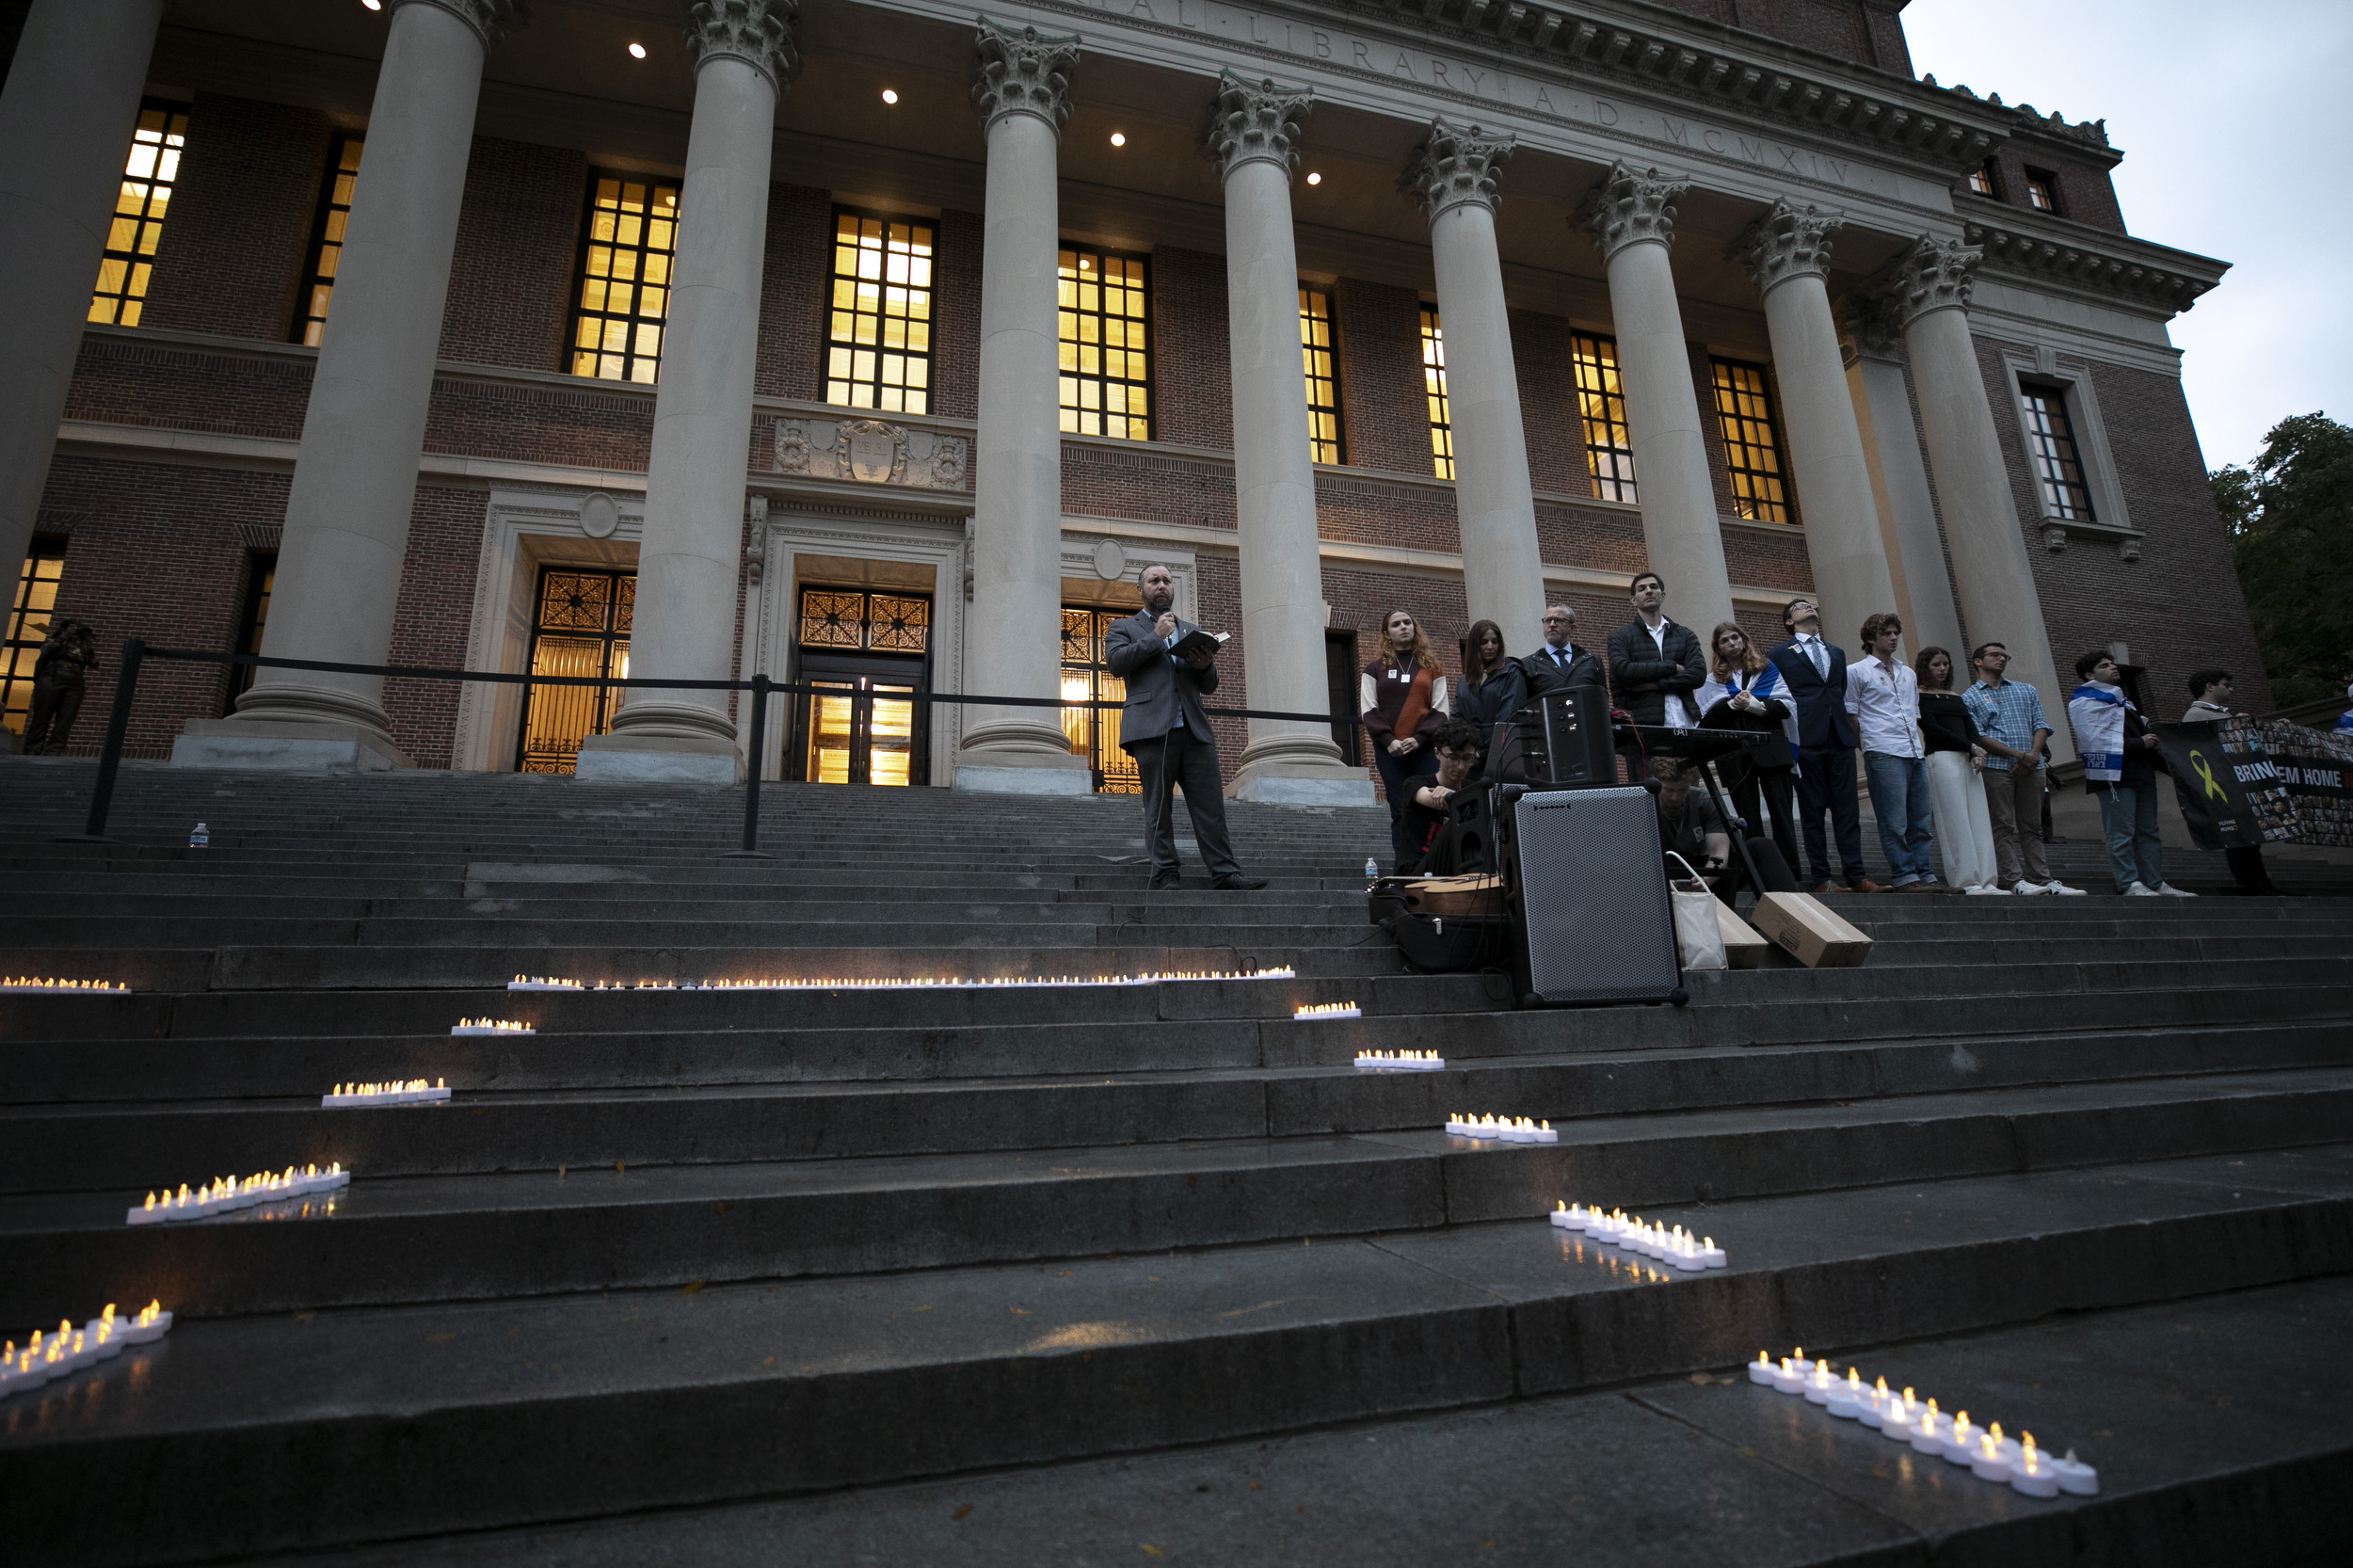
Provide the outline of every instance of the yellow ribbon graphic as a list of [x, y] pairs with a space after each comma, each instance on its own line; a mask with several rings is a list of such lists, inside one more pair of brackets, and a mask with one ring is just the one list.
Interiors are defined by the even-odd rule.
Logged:
[[2203, 784], [2206, 797], [2222, 799], [2227, 805], [2229, 798], [2227, 792], [2214, 776], [2208, 760], [2201, 751], [2192, 748], [2189, 753], [2192, 767]]

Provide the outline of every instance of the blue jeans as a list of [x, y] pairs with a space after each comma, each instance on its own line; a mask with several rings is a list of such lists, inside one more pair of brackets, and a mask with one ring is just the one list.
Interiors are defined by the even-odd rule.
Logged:
[[1894, 887], [1901, 888], [1914, 882], [1937, 880], [1930, 854], [1934, 844], [1931, 796], [1925, 760], [1867, 751], [1865, 755], [1866, 776], [1882, 849], [1894, 873]]
[[2134, 785], [2099, 782], [2090, 787], [2099, 804], [2116, 891], [2124, 893], [2136, 880], [2153, 890], [2163, 883], [2157, 787], [2153, 776]]

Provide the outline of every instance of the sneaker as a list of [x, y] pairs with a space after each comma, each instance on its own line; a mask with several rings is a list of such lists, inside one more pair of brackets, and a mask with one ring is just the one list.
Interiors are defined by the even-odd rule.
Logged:
[[2122, 896], [2148, 897], [2159, 896], [2156, 890], [2136, 880], [2124, 891]]
[[2162, 880], [2154, 890], [2161, 895], [2178, 898], [2190, 898], [2198, 896], [2194, 893], [2174, 888]]
[[2022, 879], [2009, 889], [2012, 893], [2019, 895], [2039, 895], [2050, 893], [2053, 889], [2052, 886], [2034, 883]]
[[1967, 887], [1958, 890], [1967, 896], [2013, 896], [2017, 889], [2002, 887], [1993, 882]]
[[2059, 896], [2089, 896], [2088, 890], [2075, 888], [2055, 878], [2041, 889], [2045, 893]]

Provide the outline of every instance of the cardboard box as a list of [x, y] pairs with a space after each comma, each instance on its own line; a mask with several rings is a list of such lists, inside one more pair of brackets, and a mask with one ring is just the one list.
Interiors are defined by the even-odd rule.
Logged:
[[1407, 907], [1418, 914], [1429, 916], [1495, 916], [1503, 913], [1503, 890], [1501, 879], [1491, 874], [1420, 878], [1404, 884], [1402, 891]]
[[1735, 969], [1759, 968], [1771, 943], [1735, 913], [1729, 905], [1719, 900], [1716, 904], [1719, 927], [1725, 949], [1728, 967]]
[[1792, 953], [1809, 968], [1859, 967], [1865, 961], [1872, 940], [1811, 895], [1802, 893], [1767, 893], [1760, 898], [1752, 917], [1756, 930], [1775, 945]]

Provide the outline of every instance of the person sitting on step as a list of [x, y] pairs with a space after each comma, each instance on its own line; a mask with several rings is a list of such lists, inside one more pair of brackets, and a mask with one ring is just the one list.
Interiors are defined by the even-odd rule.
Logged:
[[1407, 874], [1451, 874], [1456, 867], [1434, 865], [1431, 859], [1449, 821], [1450, 803], [1456, 794], [1475, 785], [1474, 775], [1481, 759], [1480, 733], [1468, 721], [1456, 719], [1442, 726], [1432, 740], [1437, 765], [1434, 776], [1426, 776], [1409, 794], [1404, 809], [1405, 860], [1401, 869]]

